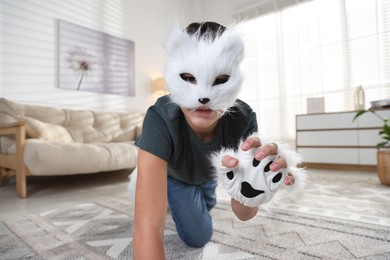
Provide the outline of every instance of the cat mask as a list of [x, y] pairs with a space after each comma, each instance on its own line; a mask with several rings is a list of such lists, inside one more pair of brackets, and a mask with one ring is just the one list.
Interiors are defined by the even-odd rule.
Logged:
[[[174, 29], [169, 33], [166, 44], [167, 61], [165, 67], [164, 74], [172, 100], [181, 107], [194, 110], [202, 108], [225, 112], [233, 105], [240, 91], [242, 82], [242, 74], [240, 66], [244, 55], [244, 43], [242, 37], [236, 28], [227, 28], [215, 23], [207, 22], [199, 25], [199, 29], [190, 31], [187, 26], [187, 30]], [[217, 26], [217, 30], [212, 30], [205, 26], [209, 23]]]

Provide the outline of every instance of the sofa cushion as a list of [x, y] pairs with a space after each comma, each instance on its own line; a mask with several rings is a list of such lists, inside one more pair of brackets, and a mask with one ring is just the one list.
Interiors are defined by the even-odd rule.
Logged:
[[86, 110], [63, 110], [66, 114], [66, 118], [64, 122], [63, 121], [63, 126], [67, 129], [70, 134], [75, 142], [85, 143], [102, 142], [107, 142], [111, 140], [109, 138], [94, 128], [94, 123], [95, 119], [92, 111]]
[[[75, 142], [91, 143], [102, 142], [116, 142], [131, 141], [136, 139], [139, 129], [142, 125], [143, 117], [141, 113], [133, 111], [123, 112], [90, 111], [73, 111], [69, 110], [68, 120], [64, 121], [64, 126], [69, 132]], [[90, 117], [90, 119], [86, 120], [84, 119]]]
[[19, 106], [15, 103], [3, 98], [0, 98], [0, 124], [5, 125], [17, 122], [23, 120], [23, 115], [21, 110]]
[[127, 113], [123, 113], [119, 114], [120, 130], [121, 130], [118, 135], [114, 136], [112, 141], [116, 142], [120, 142], [125, 141], [134, 140], [140, 135], [142, 126], [143, 116], [141, 117], [139, 113], [134, 112], [131, 112]]
[[116, 136], [111, 140], [114, 142], [121, 142], [125, 141], [134, 140], [136, 139], [137, 131], [137, 126], [133, 126], [126, 129], [127, 130], [122, 130], [120, 134]]
[[[32, 175], [41, 176], [64, 175], [77, 174], [92, 173], [132, 168], [136, 167], [137, 148], [132, 142], [112, 143], [98, 143], [94, 144], [76, 143], [66, 144], [52, 143], [38, 139], [27, 139], [25, 145], [24, 162]], [[6, 152], [11, 153], [15, 153], [15, 145]]]
[[25, 117], [26, 127], [26, 132], [28, 137], [32, 138], [36, 138], [52, 142], [69, 143], [73, 143], [73, 140], [69, 133], [65, 128], [60, 125], [50, 124], [52, 123], [46, 123], [30, 117]]
[[66, 114], [64, 110], [65, 109], [54, 107], [46, 106], [42, 106], [27, 104], [18, 104], [21, 108], [23, 111], [23, 116], [33, 118], [43, 122], [58, 125], [63, 125], [66, 119]]
[[24, 104], [20, 104], [4, 99], [0, 99], [0, 122], [9, 123], [22, 119], [26, 120], [26, 131], [27, 137], [34, 138], [38, 138], [52, 142], [77, 143], [116, 142], [131, 141], [138, 137], [144, 114], [136, 111], [114, 112], [91, 110], [77, 110]]

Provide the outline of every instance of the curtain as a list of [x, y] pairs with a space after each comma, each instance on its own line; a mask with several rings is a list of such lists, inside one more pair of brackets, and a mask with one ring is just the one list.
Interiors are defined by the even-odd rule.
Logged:
[[300, 2], [288, 7], [280, 7], [275, 0], [273, 6], [273, 11], [267, 12], [254, 19], [245, 22], [243, 26], [246, 33], [247, 50], [244, 65], [245, 81], [240, 98], [248, 102], [258, 114], [259, 132], [273, 138], [295, 145], [295, 115], [307, 113], [307, 98], [324, 97], [325, 103], [325, 112], [338, 112], [354, 110], [353, 98], [355, 89], [361, 84], [365, 92], [365, 107], [370, 108], [370, 101], [390, 98], [390, 0], [317, 0]]

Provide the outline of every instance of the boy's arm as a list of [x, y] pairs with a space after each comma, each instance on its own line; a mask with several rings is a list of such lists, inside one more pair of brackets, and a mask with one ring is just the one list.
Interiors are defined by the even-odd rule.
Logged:
[[231, 207], [235, 215], [242, 221], [246, 221], [252, 218], [256, 215], [258, 211], [258, 207], [247, 207], [240, 203], [236, 200], [232, 198], [231, 199]]
[[140, 149], [138, 155], [138, 162], [137, 169], [138, 173], [136, 186], [134, 232], [133, 243], [134, 255], [134, 259], [138, 260], [143, 259], [165, 259], [164, 244], [163, 234], [167, 209], [167, 162], [152, 154], [144, 150]]

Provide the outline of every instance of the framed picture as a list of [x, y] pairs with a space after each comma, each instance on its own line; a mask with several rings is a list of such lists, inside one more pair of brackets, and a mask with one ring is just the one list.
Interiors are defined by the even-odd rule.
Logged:
[[316, 98], [307, 98], [307, 112], [308, 114], [319, 113], [323, 113], [325, 112], [324, 97], [320, 97]]
[[58, 84], [59, 88], [79, 91], [86, 91], [131, 96], [135, 96], [134, 42], [129, 40], [117, 37], [58, 19]]

